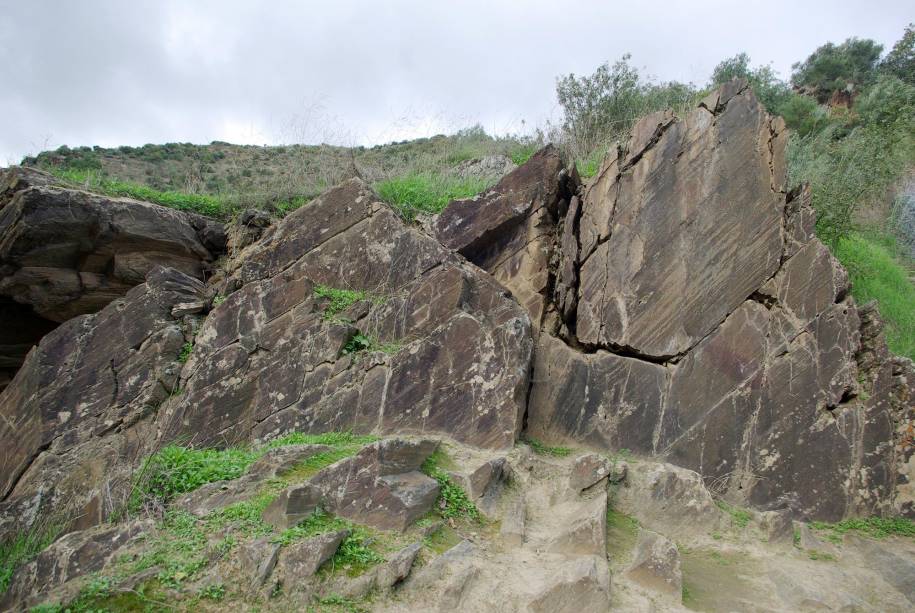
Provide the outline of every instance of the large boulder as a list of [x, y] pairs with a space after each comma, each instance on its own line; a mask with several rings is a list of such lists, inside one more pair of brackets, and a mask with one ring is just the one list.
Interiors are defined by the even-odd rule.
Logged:
[[[267, 438], [291, 430], [314, 432], [346, 430], [363, 433], [440, 433], [479, 447], [506, 448], [512, 445], [521, 428], [528, 384], [531, 347], [529, 318], [496, 282], [419, 230], [408, 226], [362, 182], [355, 178], [331, 190], [268, 229], [261, 240], [247, 249], [225, 284], [226, 293], [237, 289], [212, 311], [200, 329], [193, 352], [181, 375], [183, 394], [169, 403], [173, 436], [193, 431], [201, 444]], [[330, 302], [328, 292], [344, 296], [344, 301]]]
[[439, 215], [434, 228], [435, 235], [445, 246], [455, 250], [489, 272], [512, 293], [529, 314], [536, 334], [547, 307], [550, 284], [550, 254], [557, 217], [568, 205], [568, 199], [577, 185], [577, 178], [564, 169], [563, 162], [556, 147], [548, 146], [533, 155], [528, 162], [508, 174], [492, 188], [475, 198], [454, 201]]

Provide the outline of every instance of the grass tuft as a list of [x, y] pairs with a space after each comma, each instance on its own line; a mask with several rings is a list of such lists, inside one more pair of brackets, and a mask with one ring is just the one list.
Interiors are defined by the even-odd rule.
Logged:
[[752, 514], [748, 511], [730, 504], [722, 500], [716, 500], [716, 505], [723, 511], [727, 513], [731, 516], [733, 524], [737, 527], [741, 529], [746, 527], [752, 519]]
[[571, 448], [559, 446], [549, 446], [542, 442], [532, 438], [523, 438], [523, 442], [530, 446], [531, 450], [538, 455], [545, 455], [557, 457], [566, 457], [571, 454], [572, 450]]
[[829, 540], [839, 540], [841, 536], [850, 531], [858, 532], [877, 539], [883, 538], [891, 535], [915, 538], [915, 520], [901, 517], [891, 517], [887, 518], [875, 517], [868, 518], [857, 518], [847, 519], [837, 523], [811, 522], [811, 527], [817, 530], [826, 532], [838, 538]]
[[58, 525], [43, 529], [34, 529], [27, 532], [18, 534], [0, 544], [0, 595], [5, 593], [15, 572], [19, 567], [33, 559], [59, 536], [61, 529]]
[[474, 197], [492, 185], [492, 180], [473, 178], [464, 179], [431, 173], [417, 173], [389, 179], [377, 183], [375, 187], [382, 199], [394, 206], [405, 219], [413, 221], [418, 213], [438, 214], [453, 200]]
[[437, 511], [445, 519], [457, 519], [464, 518], [478, 522], [481, 518], [479, 511], [461, 487], [455, 484], [444, 467], [450, 463], [450, 458], [440, 449], [438, 449], [426, 459], [421, 468], [422, 472], [435, 479], [439, 483], [440, 491], [436, 506]]

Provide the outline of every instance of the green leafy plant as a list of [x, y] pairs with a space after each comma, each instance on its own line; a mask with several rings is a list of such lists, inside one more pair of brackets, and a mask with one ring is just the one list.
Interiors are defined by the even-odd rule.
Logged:
[[433, 478], [438, 482], [440, 490], [436, 506], [438, 513], [445, 518], [464, 518], [478, 522], [481, 518], [479, 511], [463, 489], [453, 481], [448, 473], [443, 467], [451, 461], [441, 449], [438, 449], [426, 459], [421, 468], [422, 472]]
[[193, 351], [194, 347], [194, 343], [189, 341], [184, 344], [178, 357], [178, 361], [183, 364], [188, 361]]
[[201, 598], [218, 602], [223, 600], [226, 594], [226, 589], [224, 585], [220, 583], [207, 585], [198, 592], [198, 594]]

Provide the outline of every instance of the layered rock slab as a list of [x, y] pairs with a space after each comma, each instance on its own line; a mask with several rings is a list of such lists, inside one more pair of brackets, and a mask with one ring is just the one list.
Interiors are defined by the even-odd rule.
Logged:
[[[892, 428], [905, 412], [905, 370], [892, 365], [885, 348], [865, 350], [857, 307], [848, 296], [847, 273], [813, 235], [814, 216], [805, 187], [788, 193], [785, 183], [785, 128], [780, 119], [769, 117], [743, 82], [736, 81], [717, 90], [681, 120], [666, 111], [645, 117], [634, 126], [627, 145], [610, 152], [597, 175], [576, 193], [568, 178], [556, 205], [535, 223], [524, 198], [513, 209], [494, 196], [489, 210], [476, 210], [473, 200], [452, 203], [439, 217], [439, 237], [488, 270], [515, 294], [539, 297], [530, 313], [541, 314], [526, 427], [534, 438], [637, 451], [696, 470], [734, 501], [790, 510], [795, 516], [830, 519], [889, 510], [893, 503], [899, 461]], [[533, 255], [487, 236], [529, 237], [534, 227], [542, 249]], [[545, 285], [520, 270], [542, 270], [546, 261]], [[518, 258], [507, 277], [500, 263]]]
[[31, 168], [13, 167], [0, 173], [0, 318], [6, 325], [0, 327], [0, 392], [21, 365], [28, 350], [56, 325], [77, 315], [94, 313], [144, 280], [147, 274], [157, 265], [169, 266], [201, 280], [225, 248], [225, 233], [221, 224], [200, 216], [124, 198], [110, 198], [64, 187], [51, 175]]
[[7, 172], [6, 181], [18, 189], [0, 211], [0, 294], [32, 307], [37, 314], [52, 321], [62, 322], [77, 315], [96, 312], [129, 289], [143, 282], [148, 272], [158, 265], [170, 267], [200, 279], [225, 246], [225, 236], [221, 224], [165, 207], [124, 198], [112, 198], [47, 184], [51, 179], [39, 173], [24, 175], [15, 169]]
[[156, 267], [144, 282], [96, 314], [75, 317], [45, 336], [37, 348], [31, 352], [9, 387], [0, 396], [0, 446], [4, 451], [0, 460], [0, 533], [18, 524], [28, 526], [38, 519], [72, 523], [74, 527], [94, 525], [125, 500], [120, 497], [134, 467], [153, 450], [159, 434], [153, 423], [158, 407], [177, 389], [178, 357], [185, 342], [184, 322], [171, 314], [174, 305], [200, 299], [206, 291], [202, 283], [175, 270]]
[[[345, 430], [364, 433], [441, 433], [478, 447], [510, 447], [521, 428], [531, 349], [529, 316], [488, 276], [417, 229], [409, 227], [362, 182], [355, 179], [336, 187], [267, 230], [261, 240], [244, 250], [225, 288], [239, 288], [214, 309], [200, 329], [194, 350], [182, 374], [182, 396], [168, 404], [173, 435], [195, 431], [203, 443], [267, 438], [291, 430], [314, 432]], [[342, 311], [328, 315], [329, 301], [315, 293], [319, 287], [355, 292], [359, 299]], [[364, 350], [352, 351], [354, 341]]]

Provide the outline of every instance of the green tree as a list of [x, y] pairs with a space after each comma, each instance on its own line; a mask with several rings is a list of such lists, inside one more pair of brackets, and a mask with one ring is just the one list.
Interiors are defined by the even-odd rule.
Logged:
[[834, 91], [845, 89], [850, 86], [857, 91], [872, 80], [877, 62], [883, 49], [881, 45], [870, 39], [849, 38], [839, 46], [829, 42], [815, 50], [806, 60], [793, 65], [792, 84], [798, 87], [811, 87], [819, 100], [824, 103]]
[[880, 68], [882, 72], [892, 75], [911, 85], [915, 85], [915, 24], [909, 24], [900, 40], [896, 42], [892, 49], [881, 63]]

